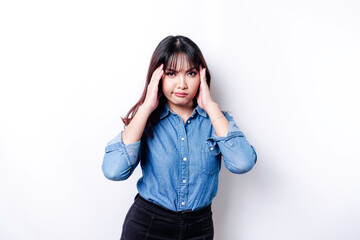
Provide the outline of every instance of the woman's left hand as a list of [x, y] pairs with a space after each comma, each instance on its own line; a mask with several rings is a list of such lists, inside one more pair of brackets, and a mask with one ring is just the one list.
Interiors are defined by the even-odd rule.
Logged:
[[200, 79], [199, 92], [197, 96], [197, 102], [200, 108], [205, 109], [203, 110], [207, 111], [207, 107], [212, 104], [215, 103], [212, 99], [210, 94], [210, 90], [208, 85], [206, 81], [206, 68], [202, 68], [201, 64], [200, 66]]

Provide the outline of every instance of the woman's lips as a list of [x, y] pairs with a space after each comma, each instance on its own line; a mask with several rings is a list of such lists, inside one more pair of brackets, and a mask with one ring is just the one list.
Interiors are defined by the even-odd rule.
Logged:
[[185, 93], [173, 93], [178, 97], [185, 97], [188, 95]]

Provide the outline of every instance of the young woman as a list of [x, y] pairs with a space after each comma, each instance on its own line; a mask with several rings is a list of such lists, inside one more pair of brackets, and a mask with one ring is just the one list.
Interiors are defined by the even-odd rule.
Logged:
[[124, 180], [129, 177], [140, 161], [143, 176], [137, 182], [138, 193], [124, 220], [121, 240], [165, 239], [213, 239], [214, 232], [211, 207], [211, 203], [217, 192], [219, 171], [221, 166], [221, 156], [227, 169], [234, 173], [241, 174], [251, 170], [257, 160], [257, 155], [253, 146], [249, 144], [245, 137], [229, 114], [221, 111], [218, 105], [212, 98], [209, 91], [211, 77], [209, 69], [201, 52], [197, 45], [187, 37], [181, 36], [168, 36], [159, 43], [152, 56], [143, 93], [139, 101], [131, 108], [126, 117], [122, 119], [125, 125], [125, 129], [109, 142], [105, 149], [105, 154], [102, 165], [102, 170], [106, 178], [116, 181]]

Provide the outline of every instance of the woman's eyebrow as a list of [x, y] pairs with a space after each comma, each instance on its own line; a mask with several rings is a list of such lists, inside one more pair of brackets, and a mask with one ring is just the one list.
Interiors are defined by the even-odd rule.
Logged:
[[193, 70], [197, 70], [195, 69], [197, 68], [193, 67], [189, 69], [188, 68], [187, 72]]
[[[166, 68], [167, 71], [172, 71], [178, 73], [178, 71], [174, 70], [176, 69]], [[197, 68], [193, 67], [185, 71], [187, 72], [195, 69], [196, 71], [196, 69]]]

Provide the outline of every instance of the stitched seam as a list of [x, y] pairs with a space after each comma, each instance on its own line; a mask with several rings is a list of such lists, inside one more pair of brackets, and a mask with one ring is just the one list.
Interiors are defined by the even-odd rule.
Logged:
[[154, 218], [154, 216], [152, 216], [151, 221], [149, 227], [147, 231], [146, 239], [144, 240], [147, 240], [149, 236], [149, 235], [152, 225]]
[[205, 240], [204, 231], [204, 219], [206, 218], [203, 218], [202, 221], [202, 236], [203, 240]]
[[236, 131], [234, 132], [230, 132], [229, 131], [228, 136], [224, 137], [219, 137], [213, 136], [209, 138], [207, 138], [207, 141], [212, 141], [217, 142], [222, 141], [226, 141], [235, 137], [244, 137], [244, 134], [240, 131]]

